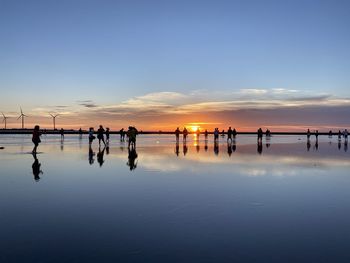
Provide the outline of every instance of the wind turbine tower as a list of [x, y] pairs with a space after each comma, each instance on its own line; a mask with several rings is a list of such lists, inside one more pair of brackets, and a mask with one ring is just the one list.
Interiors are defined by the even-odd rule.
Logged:
[[23, 114], [22, 108], [20, 107], [21, 114], [20, 115], [17, 119], [17, 120], [21, 118], [22, 118], [22, 129], [24, 129], [24, 117], [29, 117], [27, 115]]
[[53, 122], [54, 130], [56, 130], [56, 125], [55, 127], [56, 121], [56, 117], [60, 115], [58, 114], [54, 115], [50, 113], [50, 115], [53, 119]]
[[11, 117], [9, 117], [5, 116], [4, 113], [2, 113], [3, 117], [3, 122], [5, 125], [5, 129], [7, 129], [7, 119]]

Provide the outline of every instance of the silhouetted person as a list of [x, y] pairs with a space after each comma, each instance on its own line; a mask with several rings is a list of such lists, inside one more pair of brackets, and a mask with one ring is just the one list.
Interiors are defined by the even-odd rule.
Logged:
[[215, 155], [218, 155], [219, 153], [219, 145], [218, 140], [214, 140], [214, 151]]
[[263, 132], [261, 128], [259, 128], [257, 132], [258, 140], [262, 140], [263, 134]]
[[186, 126], [183, 130], [183, 141], [185, 142], [187, 139], [188, 133], [188, 129], [187, 131]]
[[309, 151], [311, 147], [311, 144], [310, 139], [307, 139], [307, 151]]
[[330, 130], [329, 133], [329, 138], [332, 138], [332, 130]]
[[310, 139], [311, 133], [309, 128], [307, 131], [307, 139]]
[[232, 136], [233, 132], [231, 128], [230, 126], [227, 132], [227, 141], [229, 141], [229, 139], [232, 143]]
[[110, 148], [107, 144], [106, 149], [106, 153], [108, 156], [110, 152]]
[[268, 137], [266, 138], [271, 137], [271, 132], [268, 128], [266, 131], [266, 137]]
[[316, 141], [317, 140], [318, 140], [319, 133], [317, 129], [315, 132]]
[[137, 160], [138, 155], [136, 151], [136, 148], [133, 147], [131, 148], [132, 149], [128, 148], [128, 160], [127, 165], [129, 166], [130, 170], [131, 171], [136, 169], [137, 167], [137, 163], [136, 158]]
[[208, 137], [208, 132], [206, 128], [204, 135], [205, 135], [205, 139], [209, 138]]
[[40, 130], [40, 126], [36, 125], [34, 128], [32, 136], [32, 141], [34, 145], [34, 147], [32, 151], [33, 154], [36, 154], [37, 152], [37, 148], [39, 144], [41, 141], [40, 137], [41, 135]]
[[96, 137], [94, 135], [94, 129], [95, 128], [91, 127], [90, 126], [88, 135], [89, 141], [89, 143], [90, 147], [93, 141]]
[[106, 133], [106, 143], [109, 143], [110, 137], [110, 130], [107, 126], [106, 130], [105, 135]]
[[178, 157], [179, 155], [179, 142], [177, 141], [176, 140], [175, 153]]
[[129, 128], [127, 132], [127, 135], [129, 139], [128, 142], [128, 148], [130, 148], [130, 146], [134, 148], [136, 148], [136, 137], [138, 133], [137, 129], [135, 127], [129, 126]]
[[218, 128], [215, 128], [214, 133], [214, 142], [217, 142], [219, 138], [219, 132]]
[[37, 157], [36, 153], [33, 153], [34, 161], [32, 165], [32, 170], [34, 178], [34, 179], [36, 182], [40, 180], [40, 176], [38, 175], [43, 174], [43, 171], [41, 169], [41, 164], [37, 158]]
[[338, 136], [338, 141], [341, 141], [342, 134], [340, 130], [339, 129]]
[[64, 138], [64, 130], [62, 127], [60, 130], [61, 140], [65, 139]]
[[99, 148], [99, 152], [97, 154], [97, 160], [101, 168], [104, 162], [104, 156], [105, 148], [104, 146], [102, 152], [100, 146]]
[[197, 139], [199, 139], [200, 133], [200, 129], [198, 127], [196, 131]]
[[95, 153], [94, 153], [92, 148], [90, 143], [89, 148], [89, 163], [91, 166], [94, 162], [94, 159]]
[[120, 141], [125, 141], [125, 133], [123, 127], [120, 131]]
[[79, 128], [78, 134], [79, 132], [79, 137], [81, 140], [82, 136], [83, 133], [81, 128]]
[[235, 128], [234, 127], [232, 134], [233, 138], [236, 138], [237, 132]]
[[180, 132], [179, 127], [177, 127], [177, 129], [175, 131], [176, 141], [179, 142]]
[[260, 139], [259, 138], [257, 145], [257, 152], [260, 154], [262, 154], [263, 148], [262, 140]]
[[101, 144], [101, 140], [105, 146], [106, 144], [104, 138], [104, 133], [105, 131], [102, 125], [100, 125], [99, 129], [97, 131], [97, 137], [99, 141], [99, 147]]
[[221, 136], [224, 137], [225, 137], [225, 130], [222, 130]]

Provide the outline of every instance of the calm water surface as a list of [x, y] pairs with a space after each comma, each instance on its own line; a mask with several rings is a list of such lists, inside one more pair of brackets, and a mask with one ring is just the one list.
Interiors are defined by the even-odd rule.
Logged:
[[350, 262], [350, 154], [344, 141], [339, 144], [337, 138], [320, 137], [317, 145], [313, 137], [309, 145], [304, 137], [292, 136], [276, 136], [258, 146], [254, 136], [240, 136], [229, 146], [222, 137], [218, 146], [214, 146], [211, 136], [206, 144], [204, 137], [191, 137], [185, 146], [182, 142], [177, 146], [173, 136], [139, 136], [136, 152], [129, 153], [125, 143], [119, 141], [119, 137], [113, 135], [108, 149], [100, 150], [96, 142], [90, 151], [85, 137], [66, 136], [63, 142], [56, 136], [43, 136], [36, 161], [30, 153], [32, 149], [31, 137], [26, 135], [0, 135], [0, 146], [6, 147], [0, 153], [0, 262], [267, 262]]

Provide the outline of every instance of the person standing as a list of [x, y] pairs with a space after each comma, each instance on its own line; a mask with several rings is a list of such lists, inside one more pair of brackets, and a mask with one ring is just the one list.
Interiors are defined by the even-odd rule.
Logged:
[[99, 147], [101, 144], [101, 140], [104, 144], [105, 146], [106, 144], [104, 138], [104, 133], [105, 131], [102, 125], [101, 124], [97, 132], [97, 137], [99, 141]]
[[94, 135], [94, 129], [95, 128], [91, 127], [89, 129], [89, 143], [90, 147], [93, 141], [96, 137]]
[[176, 142], [178, 142], [179, 141], [180, 131], [178, 126], [176, 130], [175, 129]]
[[108, 128], [106, 128], [106, 142], [109, 143], [110, 135], [110, 129]]
[[36, 154], [37, 152], [37, 148], [39, 144], [41, 141], [40, 137], [41, 135], [40, 130], [40, 126], [38, 125], [37, 124], [34, 128], [32, 136], [32, 141], [34, 145], [34, 147], [32, 151], [33, 154]]
[[183, 131], [183, 141], [186, 141], [187, 139], [188, 132], [186, 128], [186, 126]]

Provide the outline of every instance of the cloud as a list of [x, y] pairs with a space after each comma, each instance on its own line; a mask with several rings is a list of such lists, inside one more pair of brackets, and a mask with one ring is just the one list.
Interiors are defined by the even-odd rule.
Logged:
[[99, 106], [96, 104], [91, 100], [80, 100], [76, 102], [79, 104], [77, 105], [83, 106], [87, 108], [95, 108]]

